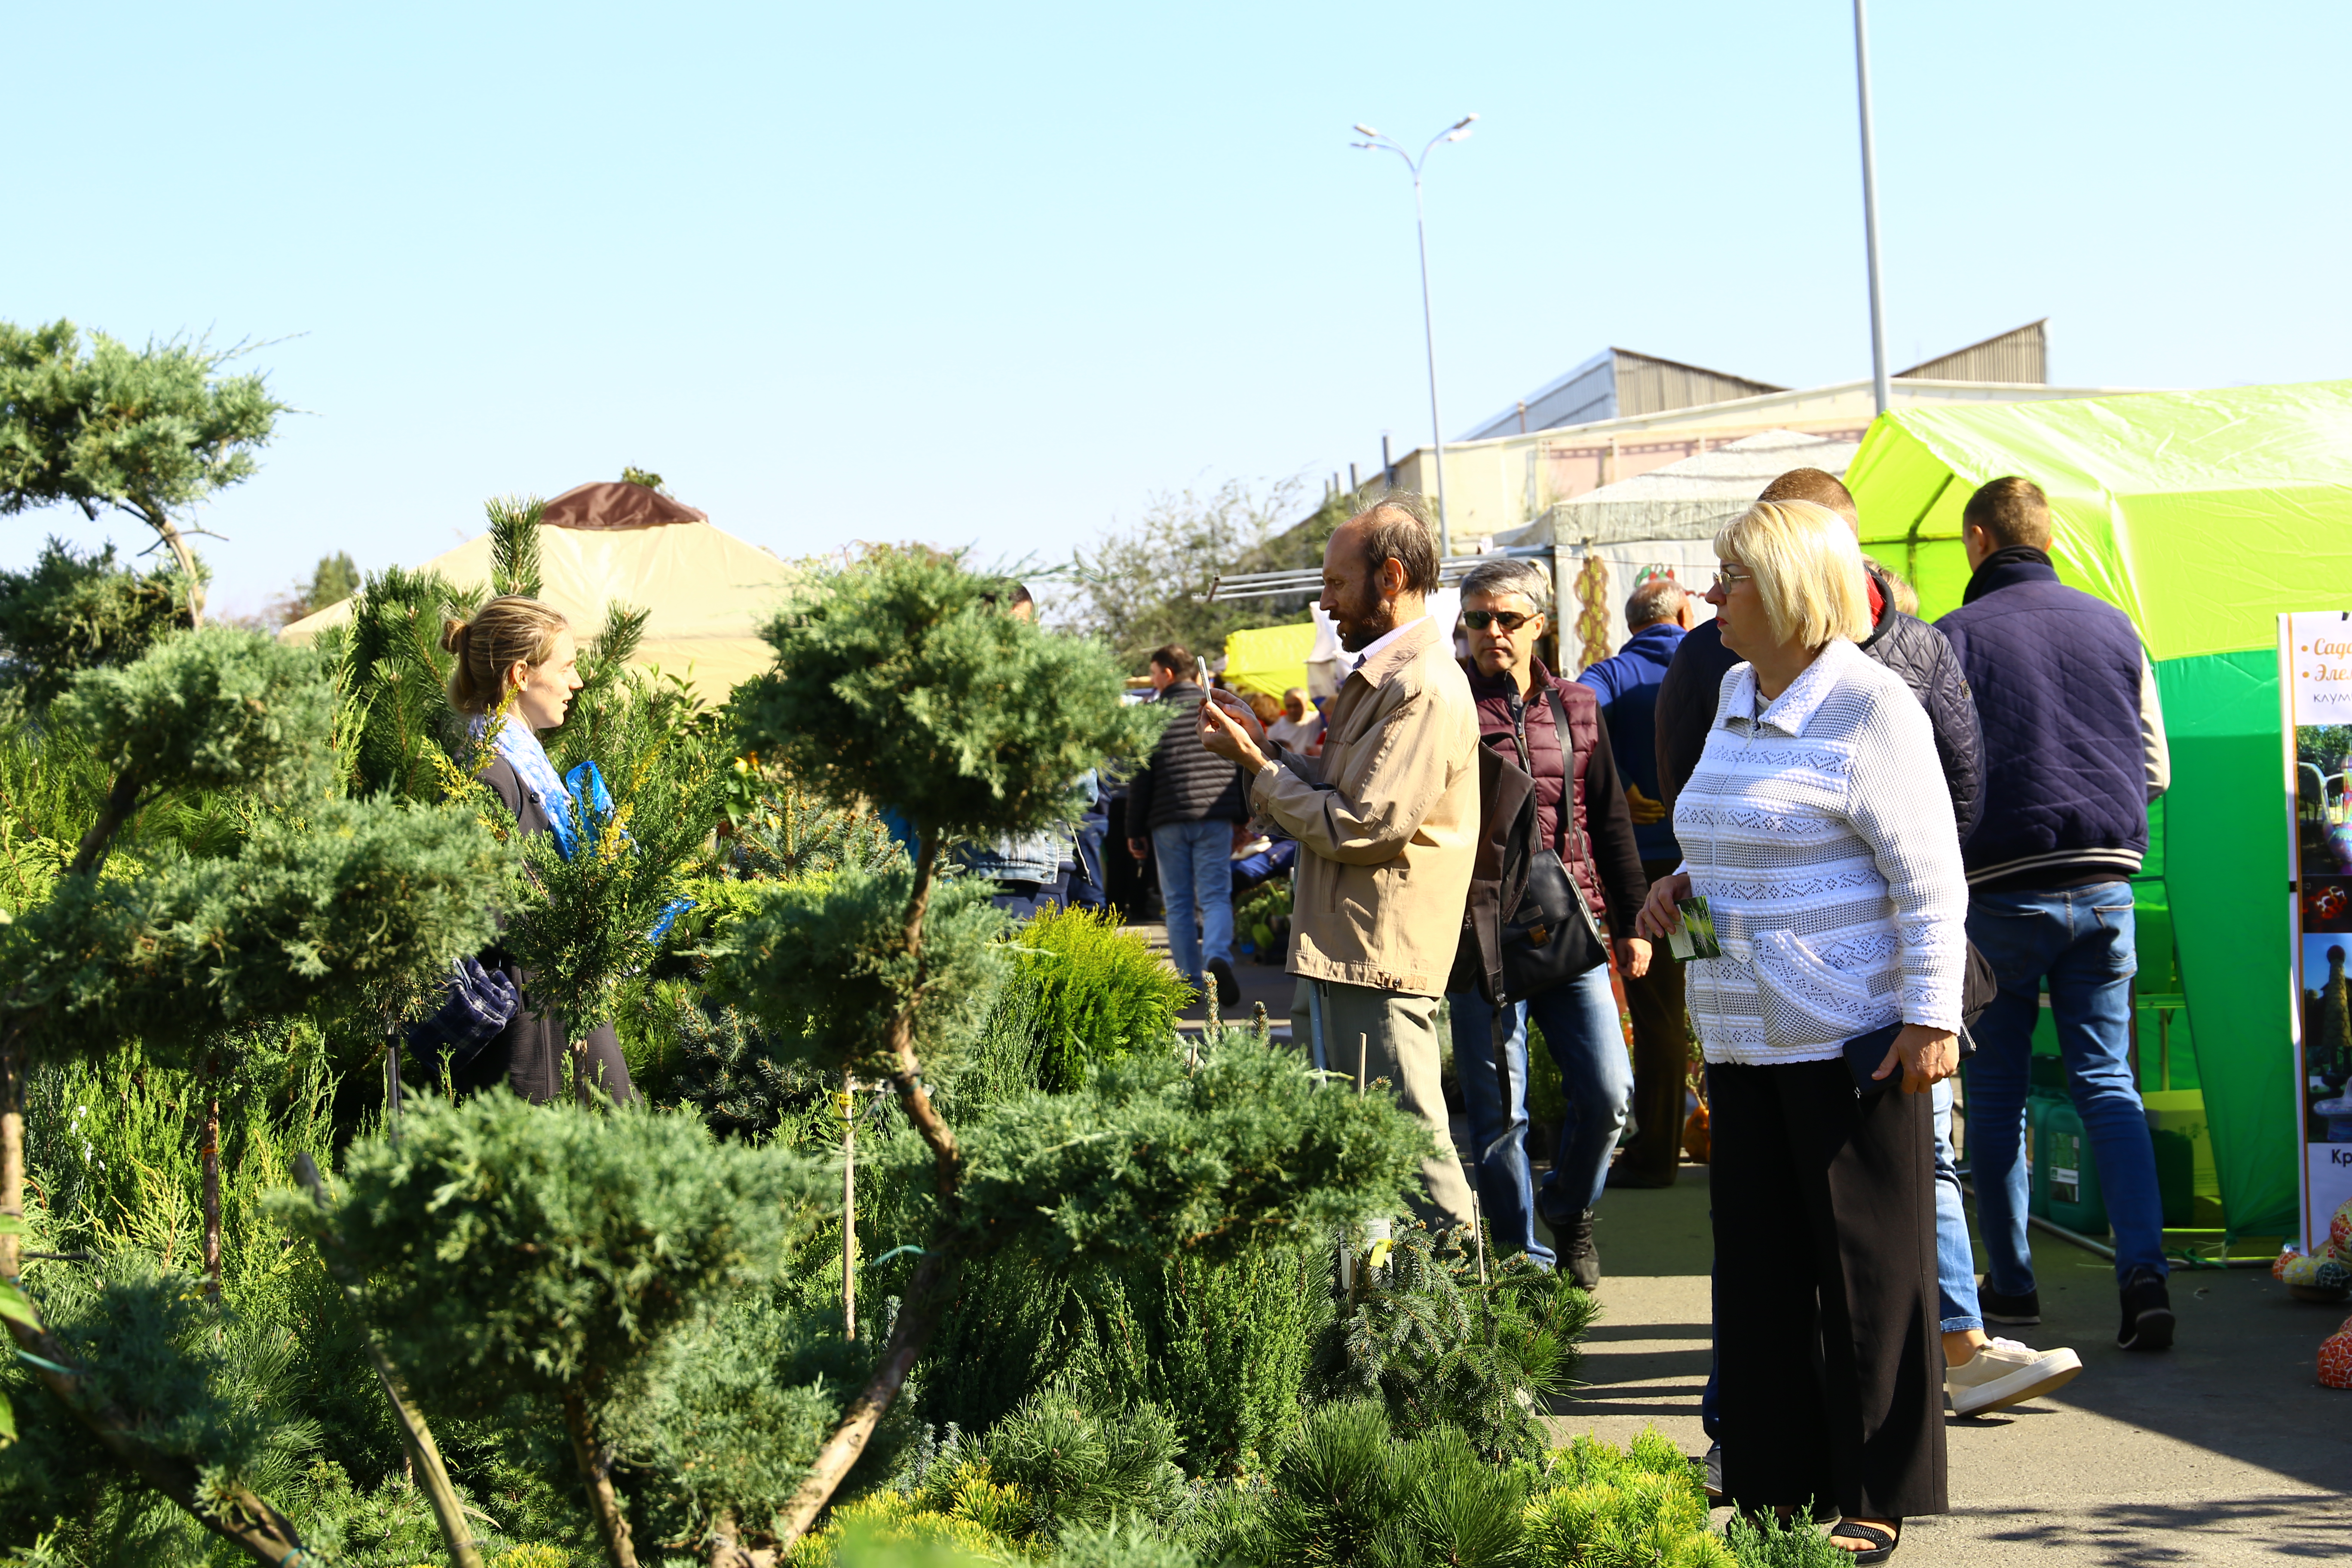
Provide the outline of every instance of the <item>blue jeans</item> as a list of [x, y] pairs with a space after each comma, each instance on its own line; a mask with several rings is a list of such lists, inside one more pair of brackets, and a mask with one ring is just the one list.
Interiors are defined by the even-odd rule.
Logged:
[[2127, 1055], [2132, 1022], [2128, 983], [2136, 970], [2132, 889], [2119, 879], [2074, 889], [1973, 894], [1967, 929], [1997, 973], [2000, 993], [1974, 1030], [1979, 1049], [1969, 1068], [1972, 1162], [1990, 1285], [2004, 1294], [2023, 1294], [2036, 1288], [2027, 1240], [2028, 1170], [2022, 1158], [2029, 1057], [2044, 976], [2074, 1107], [2084, 1124], [2114, 1234], [2117, 1280], [2141, 1269], [2168, 1273], [2161, 1249], [2162, 1214], [2149, 1131]]
[[[1218, 819], [1162, 825], [1150, 830], [1165, 915], [1171, 960], [1179, 972], [1199, 987], [1205, 962], [1215, 959], [1232, 960], [1234, 926], [1230, 870], [1234, 823]], [[1196, 932], [1196, 914], [1202, 929]]]
[[[1537, 1208], [1559, 1223], [1596, 1204], [1605, 1185], [1608, 1165], [1630, 1109], [1634, 1080], [1605, 964], [1515, 1005], [1507, 1047], [1509, 1082], [1497, 1072], [1492, 1037], [1495, 1009], [1474, 991], [1449, 994], [1455, 1067], [1464, 1092], [1478, 1173], [1480, 1204], [1499, 1248], [1521, 1250], [1540, 1265], [1550, 1266], [1556, 1258], [1534, 1235]], [[1531, 1013], [1560, 1072], [1569, 1116], [1540, 1196], [1534, 1192], [1526, 1145], [1527, 1019]]]
[[1937, 1254], [1941, 1329], [1946, 1333], [1982, 1329], [1974, 1262], [1964, 1205], [1964, 1198], [1951, 1142], [1953, 1092], [1950, 1079], [1936, 1083], [1931, 1091], [1934, 1133]]

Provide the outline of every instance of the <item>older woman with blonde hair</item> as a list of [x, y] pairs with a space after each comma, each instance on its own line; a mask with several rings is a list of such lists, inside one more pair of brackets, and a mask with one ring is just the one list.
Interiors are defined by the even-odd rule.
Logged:
[[1676, 802], [1675, 827], [1685, 865], [1654, 886], [1639, 926], [1662, 939], [1684, 926], [1681, 900], [1703, 900], [1721, 956], [1691, 962], [1687, 1002], [1709, 1065], [1717, 1279], [1727, 1309], [1717, 1324], [1724, 1493], [1744, 1509], [1838, 1510], [1832, 1542], [1870, 1563], [1892, 1555], [1905, 1517], [1947, 1510], [1929, 1086], [1956, 1070], [1966, 951], [1967, 889], [1950, 805], [1927, 716], [1901, 679], [1855, 647], [1871, 626], [1864, 565], [1852, 531], [1833, 511], [1807, 502], [1758, 503], [1715, 540], [1722, 565], [1709, 592], [1727, 645], [1744, 660], [1726, 674], [1700, 763]]

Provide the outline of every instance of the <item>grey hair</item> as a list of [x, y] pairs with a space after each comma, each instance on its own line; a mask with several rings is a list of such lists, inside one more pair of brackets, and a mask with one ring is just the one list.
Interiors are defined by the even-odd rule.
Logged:
[[1362, 523], [1367, 558], [1374, 574], [1386, 560], [1396, 559], [1403, 569], [1405, 591], [1428, 595], [1439, 589], [1440, 565], [1434, 522], [1425, 498], [1416, 492], [1391, 489], [1381, 493], [1350, 521]]
[[1629, 627], [1637, 628], [1675, 618], [1690, 595], [1686, 588], [1671, 576], [1658, 576], [1646, 581], [1634, 590], [1625, 604], [1625, 618]]
[[1465, 600], [1473, 594], [1494, 595], [1517, 593], [1528, 598], [1538, 614], [1550, 615], [1551, 576], [1531, 559], [1505, 557], [1484, 563], [1471, 569], [1459, 583], [1460, 595]]

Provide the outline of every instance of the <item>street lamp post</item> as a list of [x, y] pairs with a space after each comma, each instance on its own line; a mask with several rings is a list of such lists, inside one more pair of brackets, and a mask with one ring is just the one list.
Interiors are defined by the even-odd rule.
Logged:
[[1885, 349], [1880, 247], [1876, 206], [1874, 152], [1866, 23], [1865, 0], [1853, 0], [1855, 45], [1871, 338], [1874, 366], [1874, 390], [1876, 414], [1884, 415], [1890, 405], [1890, 392]]
[[1450, 517], [1446, 503], [1443, 430], [1434, 360], [1433, 333], [1422, 184], [1423, 165], [1437, 144], [1467, 139], [1477, 115], [1472, 112], [1430, 140], [1417, 158], [1376, 130], [1359, 122], [1353, 129], [1366, 140], [1350, 144], [1361, 150], [1389, 150], [1405, 163], [1411, 174], [1416, 206], [1416, 225], [1424, 318], [1424, 335], [1432, 410], [1433, 451], [1436, 469], [1442, 556], [1451, 557]]

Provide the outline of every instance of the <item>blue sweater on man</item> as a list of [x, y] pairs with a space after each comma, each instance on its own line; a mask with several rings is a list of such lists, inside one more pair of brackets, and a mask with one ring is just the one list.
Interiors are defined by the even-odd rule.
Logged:
[[1963, 852], [1969, 883], [1979, 889], [2060, 888], [2128, 878], [2139, 871], [2149, 837], [2147, 806], [2168, 784], [2169, 762], [2152, 670], [2131, 620], [2113, 605], [2060, 583], [2046, 553], [2013, 546], [1995, 552], [1973, 574], [1961, 605], [1935, 623], [1950, 642], [1973, 692], [1983, 731], [1985, 809]]
[[[1673, 621], [1654, 623], [1633, 634], [1617, 653], [1587, 668], [1576, 680], [1595, 690], [1622, 780], [1653, 801], [1664, 800], [1658, 775], [1655, 719], [1658, 691], [1686, 630]], [[1634, 825], [1634, 838], [1639, 857], [1644, 861], [1681, 859], [1681, 850], [1674, 837], [1670, 815], [1655, 823]]]

